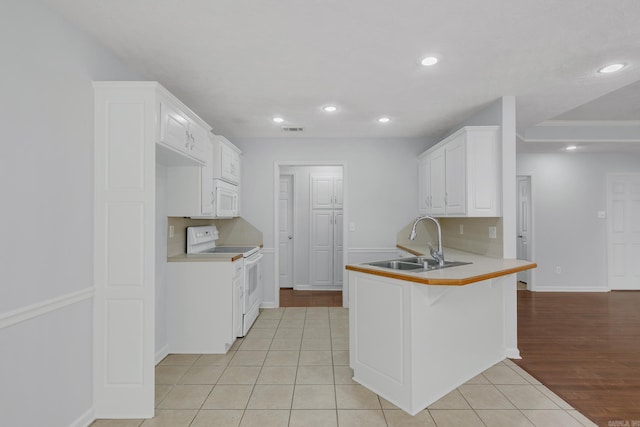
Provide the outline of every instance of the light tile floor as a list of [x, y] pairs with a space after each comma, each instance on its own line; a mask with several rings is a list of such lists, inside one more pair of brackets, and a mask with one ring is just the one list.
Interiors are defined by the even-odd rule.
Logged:
[[231, 427], [312, 426], [431, 426], [446, 427], [499, 426], [576, 427], [595, 425], [508, 359], [493, 366], [413, 417], [352, 380], [352, 371], [349, 367], [348, 334], [348, 310], [343, 308], [311, 307], [297, 308], [264, 309], [245, 339], [238, 339], [226, 355], [168, 355], [156, 368], [156, 417], [148, 420], [96, 420], [93, 427], [195, 427], [218, 426]]

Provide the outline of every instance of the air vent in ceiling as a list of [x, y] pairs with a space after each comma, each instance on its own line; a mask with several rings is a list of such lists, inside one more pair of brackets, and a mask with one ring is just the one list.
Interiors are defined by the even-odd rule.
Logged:
[[301, 127], [281, 127], [282, 131], [287, 132], [302, 132], [303, 130], [303, 128]]

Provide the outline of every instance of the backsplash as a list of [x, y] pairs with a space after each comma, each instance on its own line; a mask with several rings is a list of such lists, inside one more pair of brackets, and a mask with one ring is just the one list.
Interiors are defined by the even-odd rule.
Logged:
[[[186, 254], [186, 228], [190, 226], [215, 225], [218, 229], [220, 237], [215, 243], [219, 245], [263, 245], [263, 236], [261, 232], [251, 224], [242, 218], [224, 219], [193, 219], [181, 217], [168, 217], [168, 227], [174, 226], [174, 234], [173, 238], [168, 238], [167, 243], [167, 257]], [[169, 233], [167, 229], [167, 237]]]
[[[494, 258], [503, 258], [503, 247], [502, 218], [492, 218], [439, 218], [442, 230], [443, 246]], [[416, 241], [409, 241], [409, 236], [413, 222], [409, 224], [398, 233], [397, 240], [398, 244], [412, 245], [416, 243], [423, 244], [430, 242], [437, 247], [436, 226], [430, 221], [421, 221], [417, 227], [417, 236]], [[491, 226], [496, 227], [496, 239], [489, 238], [489, 230]], [[460, 224], [463, 224], [463, 234], [460, 234]]]
[[[448, 247], [494, 258], [503, 258], [503, 223], [502, 218], [492, 217], [490, 218], [444, 218], [440, 219], [442, 230], [444, 244]], [[496, 227], [496, 238], [494, 239], [489, 237], [489, 227]], [[460, 234], [460, 225], [463, 225], [463, 234]]]

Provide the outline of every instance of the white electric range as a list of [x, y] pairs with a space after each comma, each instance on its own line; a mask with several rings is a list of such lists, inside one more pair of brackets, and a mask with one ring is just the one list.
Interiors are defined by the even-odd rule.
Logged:
[[187, 227], [187, 254], [215, 254], [222, 253], [231, 254], [235, 253], [242, 254], [243, 258], [243, 273], [244, 281], [242, 297], [243, 316], [242, 325], [242, 333], [239, 337], [246, 335], [248, 331], [259, 315], [259, 310], [262, 299], [262, 255], [260, 246], [219, 246], [215, 244], [220, 236], [216, 226], [211, 225], [207, 226]]

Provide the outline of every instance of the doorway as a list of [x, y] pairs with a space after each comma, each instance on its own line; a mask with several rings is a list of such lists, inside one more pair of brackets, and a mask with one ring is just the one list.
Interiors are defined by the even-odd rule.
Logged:
[[610, 290], [640, 290], [640, 237], [640, 174], [608, 174], [607, 179], [607, 245], [608, 267], [608, 282]]
[[307, 291], [316, 293], [330, 291], [342, 292], [342, 306], [347, 306], [345, 286], [343, 281], [347, 242], [345, 237], [346, 195], [344, 180], [346, 173], [346, 166], [344, 162], [312, 162], [276, 162], [274, 170], [274, 182], [277, 190], [274, 206], [274, 234], [278, 239], [278, 244], [274, 246], [274, 283], [275, 307], [281, 306], [281, 290], [300, 292]]
[[[532, 261], [532, 240], [533, 236], [532, 229], [532, 208], [531, 185], [531, 176], [517, 176], [517, 211], [517, 229], [516, 238], [517, 258], [525, 260]], [[526, 284], [527, 290], [532, 290], [532, 286], [530, 270], [517, 272], [517, 281]]]

